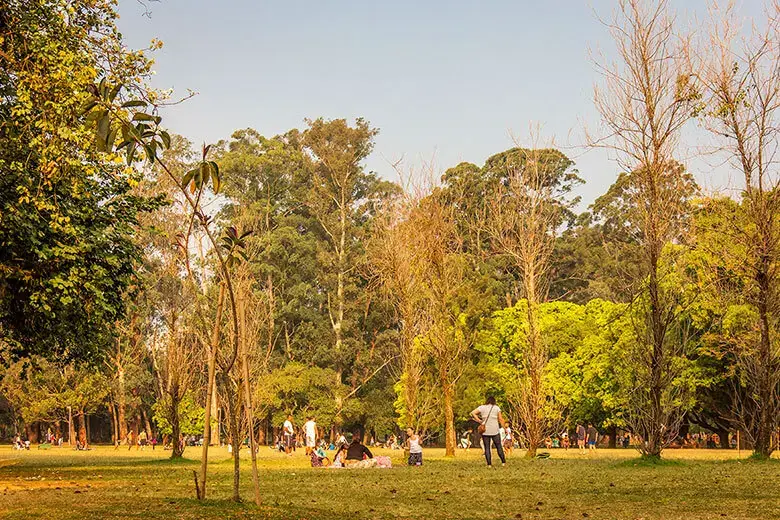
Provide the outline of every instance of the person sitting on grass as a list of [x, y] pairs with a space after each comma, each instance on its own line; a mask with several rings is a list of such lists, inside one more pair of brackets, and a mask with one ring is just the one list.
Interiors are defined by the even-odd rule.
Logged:
[[320, 448], [312, 449], [310, 454], [311, 464], [312, 467], [325, 467], [330, 466], [330, 461], [321, 446]]
[[407, 442], [409, 451], [408, 466], [422, 466], [422, 447], [420, 443], [420, 437], [416, 434], [412, 428], [407, 428]]
[[337, 452], [334, 456], [333, 464], [329, 467], [340, 468], [345, 467], [348, 447], [346, 444], [342, 444], [339, 448]]
[[370, 467], [375, 465], [374, 457], [370, 450], [360, 441], [360, 432], [357, 431], [353, 433], [352, 441], [347, 450], [346, 463], [346, 467]]
[[467, 430], [462, 433], [460, 441], [461, 448], [468, 451], [472, 444], [471, 438], [472, 430]]

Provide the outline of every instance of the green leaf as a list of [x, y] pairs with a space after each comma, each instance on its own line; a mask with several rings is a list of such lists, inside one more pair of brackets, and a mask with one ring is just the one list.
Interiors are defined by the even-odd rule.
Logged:
[[124, 108], [145, 107], [147, 103], [145, 101], [139, 100], [131, 100], [121, 104], [122, 108]]
[[137, 144], [133, 143], [128, 146], [126, 153], [126, 161], [128, 165], [132, 165], [134, 161], [136, 150], [136, 145]]
[[112, 151], [118, 130], [118, 128], [113, 128], [109, 133], [106, 140], [106, 150], [108, 151]]
[[170, 148], [171, 144], [171, 139], [170, 134], [166, 131], [161, 131], [160, 136], [164, 145], [166, 149]]
[[196, 169], [192, 169], [185, 173], [185, 174], [182, 179], [182, 185], [186, 187], [187, 186], [191, 183], [194, 177], [198, 172], [200, 170]]
[[86, 119], [88, 122], [97, 121], [101, 118], [108, 114], [106, 110], [93, 110], [88, 114]]
[[97, 107], [97, 101], [93, 100], [87, 100], [80, 108], [80, 115], [82, 115], [86, 114], [92, 110], [96, 105]]
[[154, 116], [151, 115], [143, 112], [136, 112], [133, 117], [133, 121], [154, 121]]
[[101, 151], [106, 151], [106, 145], [110, 128], [110, 120], [107, 112], [97, 121], [97, 125], [96, 129], [98, 150]]
[[114, 101], [116, 97], [122, 89], [122, 85], [118, 83], [111, 91], [109, 95], [109, 101], [112, 102]]
[[211, 177], [212, 187], [215, 194], [219, 193], [221, 185], [221, 181], [219, 169], [217, 163], [213, 161], [209, 161], [208, 163], [210, 167], [211, 173]]

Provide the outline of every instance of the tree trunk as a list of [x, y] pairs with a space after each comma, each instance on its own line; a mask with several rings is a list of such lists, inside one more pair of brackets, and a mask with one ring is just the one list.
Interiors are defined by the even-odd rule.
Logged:
[[608, 443], [608, 448], [613, 449], [617, 448], [617, 427], [613, 425], [607, 428], [607, 433], [609, 438]]
[[[663, 450], [663, 431], [665, 423], [661, 401], [663, 392], [662, 381], [664, 357], [664, 336], [662, 312], [659, 293], [658, 268], [658, 262], [660, 251], [654, 246], [657, 241], [654, 233], [650, 231], [649, 242], [650, 273], [648, 286], [650, 298], [650, 323], [652, 335], [652, 352], [650, 360], [650, 400], [648, 413], [650, 419], [646, 425], [648, 429], [644, 437], [646, 444], [643, 449], [643, 456], [650, 458], [660, 458]], [[651, 230], [654, 224], [650, 223]], [[652, 196], [651, 201], [656, 200]]]
[[728, 430], [720, 429], [715, 431], [719, 438], [719, 442], [720, 448], [725, 449], [730, 449], [729, 434]]
[[75, 434], [73, 426], [72, 407], [68, 405], [68, 444], [72, 446], [74, 440]]
[[111, 418], [112, 432], [112, 443], [114, 444], [115, 448], [118, 447], [118, 439], [119, 441], [118, 429], [117, 416], [115, 406], [115, 402], [111, 401], [108, 406], [110, 411]]
[[230, 441], [232, 446], [233, 464], [233, 493], [232, 500], [236, 502], [240, 502], [240, 451], [241, 445], [239, 427], [239, 396], [235, 396], [232, 400], [228, 396], [229, 424], [231, 435]]
[[257, 462], [257, 453], [254, 426], [255, 421], [253, 408], [250, 375], [248, 346], [246, 339], [246, 334], [242, 333], [246, 330], [246, 303], [243, 297], [239, 301], [240, 308], [239, 315], [241, 325], [242, 339], [240, 340], [241, 350], [241, 356], [242, 374], [244, 397], [244, 405], [249, 436], [249, 444], [252, 469], [252, 474], [255, 502], [257, 506], [261, 506], [261, 500]]
[[441, 381], [443, 393], [443, 410], [445, 421], [445, 457], [455, 457], [456, 435], [454, 421], [454, 409], [453, 405], [454, 395], [454, 390], [453, 385], [449, 382], [444, 373], [443, 378], [445, 380]]
[[29, 440], [31, 444], [37, 443], [39, 439], [37, 428], [37, 424], [33, 423], [35, 424], [29, 425], [25, 425], [26, 434], [27, 436], [27, 440]]
[[206, 495], [206, 486], [209, 440], [211, 437], [210, 429], [211, 425], [211, 405], [215, 384], [216, 362], [216, 356], [219, 345], [220, 330], [225, 294], [225, 282], [220, 282], [216, 316], [212, 333], [211, 344], [207, 356], [208, 373], [206, 402], [205, 407], [203, 442], [201, 466], [199, 478], [199, 491], [198, 495], [201, 500], [205, 499]]
[[78, 411], [78, 423], [79, 427], [78, 434], [78, 438], [80, 443], [83, 447], [87, 447], [87, 434], [86, 427], [85, 414], [83, 409]]
[[542, 382], [542, 378], [546, 360], [546, 355], [537, 325], [537, 301], [536, 297], [537, 291], [536, 280], [531, 268], [524, 278], [524, 286], [527, 301], [528, 339], [529, 345], [528, 358], [528, 394], [523, 405], [524, 412], [520, 418], [525, 422], [528, 443], [525, 458], [535, 458], [537, 450], [543, 441], [544, 433], [544, 426], [541, 414], [544, 398]]
[[177, 459], [183, 456], [184, 447], [180, 441], [181, 437], [181, 433], [180, 420], [178, 408], [180, 401], [178, 396], [175, 392], [170, 395], [170, 409], [168, 413], [172, 431], [171, 436], [171, 442], [172, 450], [171, 459]]
[[[760, 340], [757, 358], [754, 363], [753, 388], [751, 389], [756, 395], [756, 406], [753, 407], [757, 416], [753, 418], [754, 429], [752, 433], [754, 455], [760, 458], [770, 458], [773, 450], [772, 440], [773, 424], [772, 409], [776, 408], [773, 384], [772, 383], [774, 366], [772, 353], [770, 320], [771, 278], [770, 271], [772, 262], [770, 256], [766, 252], [762, 251], [756, 276], [757, 285], [759, 289], [758, 302], [758, 308], [760, 323]], [[771, 233], [764, 232], [762, 238], [763, 245], [772, 243]], [[762, 230], [767, 229], [769, 223], [763, 222], [756, 222]]]
[[331, 314], [331, 320], [335, 338], [335, 353], [336, 363], [335, 372], [336, 376], [335, 381], [335, 396], [336, 414], [334, 418], [334, 422], [337, 426], [341, 426], [341, 411], [344, 405], [341, 393], [341, 387], [343, 380], [342, 357], [343, 343], [344, 295], [346, 254], [347, 216], [345, 195], [342, 188], [341, 200], [340, 219], [340, 232], [339, 243], [336, 247], [337, 257], [337, 284], [336, 305], [337, 307], [335, 319], [332, 315], [330, 305], [328, 309]]
[[143, 407], [141, 409], [141, 413], [144, 423], [144, 428], [147, 435], [147, 439], [151, 440], [152, 438], [152, 431], [151, 424], [147, 415]]
[[215, 419], [211, 429], [211, 437], [209, 443], [213, 446], [220, 446], [220, 421], [218, 403], [218, 392], [215, 391], [213, 396], [212, 403], [211, 418]]
[[117, 364], [117, 377], [118, 381], [117, 402], [118, 413], [119, 433], [119, 443], [125, 440], [128, 432], [127, 428], [126, 413], [125, 380], [125, 374], [124, 369], [118, 361]]

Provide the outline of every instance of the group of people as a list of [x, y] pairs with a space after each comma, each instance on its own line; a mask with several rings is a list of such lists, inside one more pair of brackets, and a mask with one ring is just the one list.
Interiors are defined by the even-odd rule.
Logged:
[[22, 440], [21, 436], [17, 434], [14, 438], [12, 445], [14, 450], [30, 450], [30, 440]]
[[[309, 439], [307, 436], [307, 445], [312, 467], [349, 468], [392, 467], [390, 458], [385, 456], [374, 456], [370, 449], [361, 442], [360, 431], [355, 431], [349, 444], [345, 442], [340, 444], [332, 458], [327, 455], [323, 446], [309, 447]], [[410, 454], [409, 465], [422, 465], [422, 450], [419, 444], [419, 437], [413, 434], [408, 437], [415, 449], [414, 454]]]
[[[360, 431], [355, 431], [349, 444], [342, 433], [334, 444], [326, 445], [322, 439], [318, 444], [316, 423], [313, 417], [308, 416], [302, 430], [306, 455], [310, 457], [312, 467], [352, 468], [385, 467], [391, 466], [389, 457], [375, 457], [369, 448], [362, 443]], [[492, 467], [492, 446], [494, 446], [503, 466], [507, 463], [504, 448], [511, 450], [514, 442], [511, 428], [505, 419], [494, 397], [490, 396], [485, 403], [472, 411], [471, 416], [479, 425], [479, 431], [488, 467]], [[282, 426], [281, 434], [276, 443], [276, 448], [291, 456], [298, 444], [298, 437], [292, 414], [288, 415]], [[421, 436], [412, 429], [408, 427], [404, 447], [408, 453], [407, 464], [411, 466], [423, 466], [423, 449]], [[471, 446], [469, 437], [472, 431], [467, 431], [460, 441], [465, 449]], [[394, 437], [385, 444], [390, 448], [400, 447]], [[335, 453], [330, 457], [326, 451], [326, 447]]]
[[[678, 443], [673, 443], [673, 447], [690, 448], [704, 448], [713, 449], [721, 447], [721, 437], [717, 433], [707, 434], [703, 432], [699, 433], [689, 433], [680, 439]], [[734, 434], [729, 434], [729, 440], [728, 445], [732, 448], [737, 448], [737, 436]]]

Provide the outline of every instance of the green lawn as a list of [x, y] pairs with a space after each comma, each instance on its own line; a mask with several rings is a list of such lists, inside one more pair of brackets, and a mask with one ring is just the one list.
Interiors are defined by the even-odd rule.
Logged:
[[[637, 464], [634, 450], [600, 450], [597, 454], [582, 456], [575, 451], [553, 450], [551, 459], [527, 461], [516, 451], [506, 467], [487, 470], [478, 451], [459, 452], [456, 460], [444, 460], [442, 450], [427, 449], [423, 468], [404, 467], [400, 452], [392, 452], [394, 469], [344, 470], [311, 468], [302, 451], [290, 458], [262, 447], [261, 456], [263, 507], [229, 502], [232, 466], [225, 448], [212, 448], [208, 500], [200, 504], [194, 498], [192, 470], [197, 468], [198, 449], [188, 448], [184, 462], [167, 462], [168, 451], [116, 451], [111, 447], [100, 447], [86, 453], [64, 448], [15, 452], [3, 445], [0, 449], [0, 517], [12, 519], [44, 518], [49, 520], [114, 518], [173, 519], [250, 518], [291, 519], [407, 519], [479, 518], [488, 519], [654, 519], [689, 518], [704, 519], [739, 518], [764, 519], [780, 518], [780, 461], [757, 463], [736, 459], [737, 453], [712, 450], [667, 451], [670, 463], [657, 466]], [[242, 464], [242, 495], [251, 497], [249, 460]]]

